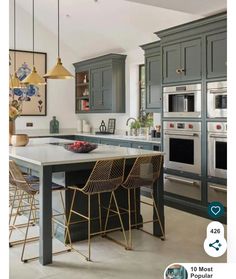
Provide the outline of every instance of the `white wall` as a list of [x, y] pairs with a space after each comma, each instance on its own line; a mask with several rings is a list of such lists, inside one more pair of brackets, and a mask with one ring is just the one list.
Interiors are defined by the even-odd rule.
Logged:
[[[53, 116], [56, 116], [60, 123], [60, 128], [70, 128], [75, 127], [77, 118], [75, 114], [75, 92], [74, 79], [69, 80], [48, 80], [47, 85], [47, 116], [39, 116], [35, 117], [29, 116], [22, 116], [17, 118], [16, 123], [16, 127], [18, 130], [27, 129], [26, 124], [26, 122], [33, 122], [33, 127], [27, 128], [30, 129], [49, 129], [49, 123]], [[57, 56], [57, 37], [50, 32], [39, 23], [40, 22], [35, 21], [35, 51], [47, 52], [47, 68], [50, 69], [55, 65]], [[21, 8], [17, 6], [16, 39], [16, 49], [32, 51], [32, 17]], [[74, 72], [74, 68], [72, 64], [75, 60], [76, 54], [71, 49], [66, 46], [61, 44], [61, 54], [63, 65], [73, 73]], [[10, 34], [9, 48], [13, 48], [13, 25], [11, 13], [9, 18]], [[12, 6], [9, 12], [13, 11]]]
[[109, 118], [116, 118], [116, 130], [125, 130], [127, 129], [126, 125], [126, 121], [130, 116], [134, 117], [138, 117], [139, 97], [139, 64], [144, 64], [144, 58], [142, 49], [137, 49], [128, 53], [127, 52], [126, 65], [126, 81], [125, 79], [126, 85], [126, 113], [106, 113], [98, 114], [100, 113], [92, 114], [78, 114], [78, 119], [85, 120], [91, 125], [92, 129], [98, 129], [102, 120], [104, 120], [106, 124]]
[[[102, 120], [104, 120], [107, 124], [108, 118], [116, 118], [116, 127], [118, 131], [127, 129], [126, 125], [126, 121], [130, 116], [134, 117], [138, 117], [139, 97], [139, 85], [138, 81], [139, 69], [139, 64], [144, 64], [144, 57], [142, 48], [137, 47], [136, 49], [125, 54], [127, 55], [126, 62], [126, 113], [113, 114], [109, 113], [105, 114], [75, 114], [75, 92], [74, 79], [70, 80], [48, 80], [47, 85], [47, 116], [39, 116], [35, 117], [29, 116], [22, 116], [16, 119], [16, 126], [17, 130], [32, 129], [49, 129], [49, 123], [53, 116], [56, 116], [60, 123], [60, 128], [76, 128], [77, 119], [87, 120], [93, 129], [98, 129]], [[35, 51], [47, 52], [47, 65], [49, 70], [56, 63], [57, 51], [57, 37], [53, 34], [41, 24], [35, 20]], [[16, 33], [16, 49], [25, 50], [32, 50], [32, 17], [24, 10], [20, 7], [17, 7], [17, 20], [16, 24], [17, 28]], [[61, 44], [61, 55], [64, 66], [73, 73], [74, 69], [72, 63], [80, 61], [79, 54], [75, 53], [68, 46]], [[10, 14], [10, 33], [13, 34], [12, 17]], [[26, 122], [33, 122], [33, 127], [26, 128]], [[13, 38], [12, 34], [10, 37], [10, 48], [13, 48]], [[92, 53], [90, 57], [94, 57]], [[12, 13], [12, 8], [10, 10]]]

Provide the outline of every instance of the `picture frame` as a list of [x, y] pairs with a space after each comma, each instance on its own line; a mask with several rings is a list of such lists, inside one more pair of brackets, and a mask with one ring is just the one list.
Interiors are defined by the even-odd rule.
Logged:
[[[16, 100], [22, 101], [22, 109], [21, 116], [47, 116], [47, 85], [38, 85], [40, 86], [33, 85], [29, 85], [22, 88], [15, 88], [10, 91], [10, 94], [13, 95]], [[9, 72], [10, 76], [14, 76], [14, 69], [16, 69], [17, 75], [21, 82], [31, 71], [33, 64], [33, 52], [24, 50], [15, 50], [9, 49]], [[41, 52], [34, 52], [34, 56], [35, 66], [37, 71], [39, 75], [43, 76], [47, 71], [47, 53]], [[14, 62], [16, 62], [16, 66], [15, 68]], [[13, 57], [15, 52], [15, 58]]]

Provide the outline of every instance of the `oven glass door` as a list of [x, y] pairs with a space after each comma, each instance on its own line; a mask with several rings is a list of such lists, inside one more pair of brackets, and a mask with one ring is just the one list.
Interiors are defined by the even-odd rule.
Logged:
[[200, 133], [195, 133], [192, 135], [188, 135], [172, 134], [168, 134], [168, 132], [165, 132], [164, 139], [165, 164], [166, 169], [167, 168], [185, 171], [195, 173], [201, 174], [201, 146]]
[[213, 135], [210, 135], [209, 139], [209, 143], [208, 164], [208, 174], [211, 176], [223, 178], [227, 178], [227, 138], [225, 137], [220, 137], [218, 138]]

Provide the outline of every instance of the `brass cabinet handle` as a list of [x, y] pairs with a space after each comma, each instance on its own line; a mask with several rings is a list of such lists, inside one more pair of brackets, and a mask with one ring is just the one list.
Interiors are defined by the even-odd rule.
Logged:
[[181, 69], [176, 69], [176, 73], [179, 74], [181, 73]]
[[183, 67], [181, 70], [180, 68], [181, 73], [184, 73], [186, 71]]

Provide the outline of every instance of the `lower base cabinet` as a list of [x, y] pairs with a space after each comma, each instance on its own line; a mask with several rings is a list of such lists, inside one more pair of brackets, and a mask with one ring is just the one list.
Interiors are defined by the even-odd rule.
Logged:
[[208, 183], [208, 201], [209, 203], [215, 201], [217, 201], [221, 203], [226, 207], [227, 205], [227, 186], [225, 185], [216, 184], [212, 183]]
[[167, 174], [164, 174], [164, 188], [165, 192], [166, 192], [193, 199], [200, 200], [201, 200], [201, 181], [188, 178], [178, 177], [180, 176], [175, 176]]

